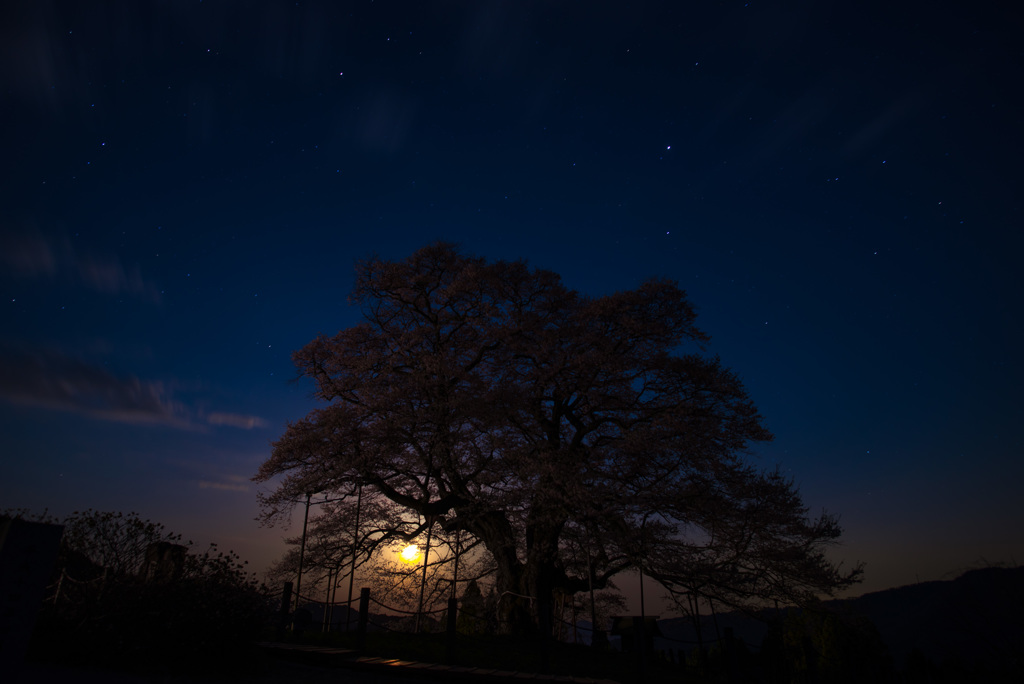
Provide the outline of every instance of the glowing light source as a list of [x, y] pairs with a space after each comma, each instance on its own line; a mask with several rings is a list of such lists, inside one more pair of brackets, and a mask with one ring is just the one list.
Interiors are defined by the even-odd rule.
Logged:
[[403, 562], [410, 563], [414, 563], [418, 561], [420, 557], [420, 552], [418, 546], [413, 544], [404, 548], [401, 553], [400, 556]]

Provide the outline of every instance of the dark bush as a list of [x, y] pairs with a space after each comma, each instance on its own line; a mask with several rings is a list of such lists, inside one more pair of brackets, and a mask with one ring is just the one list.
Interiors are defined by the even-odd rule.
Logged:
[[195, 553], [191, 542], [179, 546], [180, 536], [166, 533], [162, 526], [129, 514], [90, 511], [69, 515], [54, 577], [33, 636], [29, 657], [43, 661], [128, 667], [134, 669], [173, 671], [220, 664], [232, 668], [267, 628], [273, 615], [274, 601], [234, 553], [217, 551], [215, 544], [203, 553]]

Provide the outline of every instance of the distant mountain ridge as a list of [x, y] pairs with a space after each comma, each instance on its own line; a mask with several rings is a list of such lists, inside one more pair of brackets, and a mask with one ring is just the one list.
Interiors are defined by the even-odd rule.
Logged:
[[1013, 568], [994, 567], [972, 570], [951, 581], [932, 581], [870, 593], [856, 598], [827, 602], [831, 606], [870, 618], [899, 666], [915, 648], [933, 663], [953, 659], [970, 663], [1015, 662], [1019, 667], [1024, 649], [1024, 565]]
[[[823, 607], [842, 616], [868, 618], [874, 625], [899, 670], [905, 666], [908, 658], [922, 656], [935, 664], [955, 660], [971, 668], [980, 665], [1017, 670], [1024, 666], [1024, 565], [1013, 568], [994, 567], [972, 570], [953, 580], [925, 582], [866, 594], [855, 598], [826, 601]], [[702, 615], [701, 628], [704, 644], [709, 647], [726, 628], [731, 628], [737, 638], [754, 650], [758, 649], [768, 631], [768, 624], [786, 616], [789, 609], [763, 611], [759, 619], [735, 612]], [[698, 644], [697, 632], [690, 617], [681, 617], [658, 621], [663, 637], [656, 640], [655, 648], [661, 650], [690, 650]]]

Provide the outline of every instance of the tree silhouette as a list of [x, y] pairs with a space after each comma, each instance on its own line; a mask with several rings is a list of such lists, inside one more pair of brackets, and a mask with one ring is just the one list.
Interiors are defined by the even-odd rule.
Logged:
[[792, 483], [752, 470], [739, 458], [752, 443], [772, 439], [737, 377], [715, 358], [700, 354], [707, 337], [694, 326], [695, 315], [683, 292], [672, 281], [650, 280], [636, 289], [593, 298], [566, 288], [556, 274], [515, 262], [492, 262], [463, 254], [452, 245], [437, 242], [396, 263], [375, 258], [359, 263], [351, 301], [361, 308], [364, 321], [333, 336], [319, 336], [292, 356], [301, 375], [314, 381], [314, 396], [326, 404], [289, 426], [254, 479], [265, 482], [284, 475], [261, 501], [266, 521], [276, 521], [307, 491], [351, 493], [355, 482], [382, 513], [373, 523], [372, 544], [418, 537], [433, 525], [479, 540], [493, 558], [499, 615], [515, 629], [536, 628], [550, 635], [553, 592], [569, 594], [603, 588], [618, 572], [641, 567], [671, 588], [714, 582], [738, 599], [799, 596], [799, 590], [825, 591], [855, 580], [857, 569], [844, 575], [825, 561], [820, 550], [840, 532], [831, 517], [809, 522]]
[[[143, 519], [138, 514], [90, 510], [76, 511], [59, 521], [64, 530], [53, 578], [33, 636], [33, 656], [44, 661], [153, 668], [184, 669], [236, 662], [234, 658], [248, 657], [251, 646], [273, 614], [278, 598], [261, 586], [236, 554], [219, 550], [213, 542], [200, 553], [191, 540], [179, 545], [182, 536], [168, 532], [162, 524]], [[48, 514], [35, 515], [23, 510], [5, 510], [0, 516], [53, 523], [59, 522]], [[174, 568], [153, 567], [153, 550], [179, 549], [181, 554], [170, 554]]]

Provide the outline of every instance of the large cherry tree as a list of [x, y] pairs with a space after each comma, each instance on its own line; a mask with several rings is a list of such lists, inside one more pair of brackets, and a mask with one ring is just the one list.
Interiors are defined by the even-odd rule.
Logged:
[[844, 573], [825, 558], [824, 549], [838, 538], [840, 528], [830, 516], [809, 518], [792, 483], [749, 466], [743, 458], [752, 445], [772, 438], [738, 378], [701, 347], [708, 338], [695, 327], [695, 311], [675, 282], [652, 280], [633, 290], [592, 298], [565, 287], [557, 274], [516, 262], [490, 262], [437, 242], [398, 262], [375, 258], [359, 263], [351, 301], [362, 310], [363, 322], [332, 335], [320, 335], [293, 355], [300, 376], [310, 379], [322, 406], [289, 426], [254, 479], [275, 484], [262, 500], [265, 517], [272, 521], [310, 491], [361, 497], [378, 516], [365, 522], [367, 544], [414, 538], [431, 528], [481, 543], [493, 559], [499, 603], [506, 619], [517, 628], [550, 629], [552, 595], [603, 587], [618, 573], [639, 567], [672, 591], [698, 590], [736, 605], [779, 598], [791, 601], [856, 582], [859, 567]]

